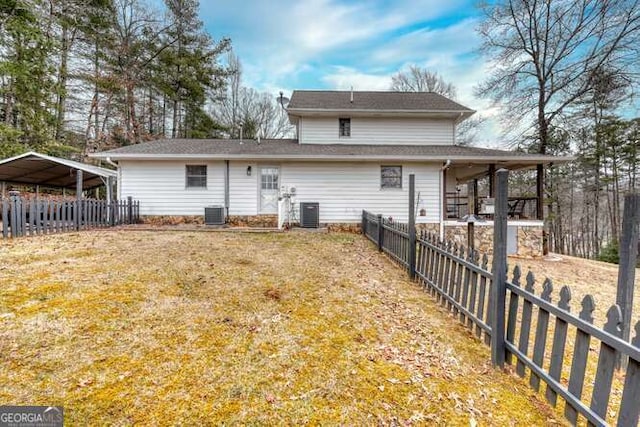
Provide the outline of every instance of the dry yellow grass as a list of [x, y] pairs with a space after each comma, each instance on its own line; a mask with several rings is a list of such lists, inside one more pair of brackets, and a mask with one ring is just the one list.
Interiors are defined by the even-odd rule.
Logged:
[[[552, 297], [554, 303], [558, 303], [561, 286], [569, 286], [571, 290], [571, 311], [577, 316], [581, 310], [581, 301], [588, 294], [593, 295], [596, 306], [593, 315], [595, 325], [602, 327], [607, 320], [606, 315], [609, 308], [615, 303], [616, 297], [618, 266], [613, 264], [562, 255], [560, 260], [552, 261], [541, 259], [523, 259], [513, 258], [508, 261], [513, 265], [518, 264], [523, 268], [523, 278], [530, 269], [537, 279], [535, 291], [539, 295], [542, 289], [542, 283], [545, 277], [552, 279], [554, 290]], [[601, 343], [596, 339], [591, 339], [582, 400], [590, 406], [598, 360], [598, 355]], [[616, 424], [624, 385], [625, 371], [615, 371], [606, 419], [612, 425]], [[568, 335], [561, 380], [566, 387], [569, 380], [575, 338], [575, 328], [570, 328]], [[634, 309], [631, 316], [632, 322], [631, 333], [634, 337], [634, 325], [640, 318], [640, 271], [636, 269], [636, 291], [634, 297]], [[548, 370], [555, 321], [553, 317], [549, 327], [544, 367]], [[530, 338], [529, 354], [531, 354], [534, 343], [536, 322], [538, 310], [534, 310]], [[559, 398], [559, 413], [564, 412], [564, 402]], [[580, 424], [586, 426], [585, 419], [580, 419]], [[519, 327], [515, 336], [519, 337]]]
[[68, 424], [364, 424], [415, 424], [466, 425], [536, 425], [564, 422], [518, 378], [489, 368], [488, 349], [470, 334], [362, 237], [356, 235], [303, 233], [272, 234], [106, 231], [41, 237], [0, 242], [0, 402], [8, 404], [63, 404]]
[[[524, 275], [530, 270], [535, 274], [538, 283], [536, 293], [540, 293], [545, 276], [551, 278], [554, 286], [554, 301], [558, 301], [560, 288], [566, 285], [570, 287], [572, 292], [571, 308], [573, 313], [579, 313], [581, 309], [581, 300], [588, 294], [592, 295], [596, 304], [596, 309], [594, 313], [594, 323], [601, 327], [606, 321], [606, 313], [610, 306], [615, 304], [617, 284], [618, 266], [613, 264], [561, 255], [559, 261], [547, 261], [543, 259], [520, 259], [514, 258], [509, 260], [510, 265], [520, 264]], [[636, 274], [634, 300], [634, 310], [632, 314], [632, 325], [640, 320], [640, 269], [636, 269]]]

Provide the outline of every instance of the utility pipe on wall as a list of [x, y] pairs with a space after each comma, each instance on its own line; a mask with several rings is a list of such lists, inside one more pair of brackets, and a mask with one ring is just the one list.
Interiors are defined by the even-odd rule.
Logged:
[[225, 213], [227, 217], [229, 216], [230, 194], [230, 180], [229, 176], [230, 172], [230, 164], [229, 160], [225, 160], [224, 183], [224, 201]]

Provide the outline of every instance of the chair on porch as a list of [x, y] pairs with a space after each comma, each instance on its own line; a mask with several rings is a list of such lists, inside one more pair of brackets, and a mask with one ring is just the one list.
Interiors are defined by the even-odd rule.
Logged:
[[524, 217], [524, 212], [526, 201], [525, 199], [516, 199], [508, 202], [508, 217], [518, 219]]

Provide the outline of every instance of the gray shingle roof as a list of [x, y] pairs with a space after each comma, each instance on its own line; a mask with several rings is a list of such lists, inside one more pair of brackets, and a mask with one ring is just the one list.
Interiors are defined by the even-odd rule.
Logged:
[[127, 146], [95, 154], [92, 157], [120, 159], [127, 158], [143, 158], [192, 157], [238, 159], [236, 158], [257, 159], [261, 158], [284, 159], [313, 159], [318, 158], [342, 160], [353, 158], [354, 160], [383, 158], [395, 159], [436, 161], [449, 159], [470, 160], [479, 159], [486, 160], [495, 159], [523, 161], [527, 162], [540, 161], [544, 162], [563, 161], [560, 157], [533, 155], [519, 152], [450, 145], [377, 145], [335, 144], [331, 145], [317, 144], [300, 144], [294, 139], [262, 140], [259, 145], [256, 140], [245, 140], [241, 144], [239, 140], [217, 139], [167, 139]]
[[453, 112], [468, 112], [472, 110], [445, 97], [433, 92], [411, 92], [353, 91], [353, 102], [351, 102], [351, 91], [329, 91], [295, 90], [292, 95], [290, 102], [287, 108], [291, 110], [303, 109], [338, 110], [406, 111]]

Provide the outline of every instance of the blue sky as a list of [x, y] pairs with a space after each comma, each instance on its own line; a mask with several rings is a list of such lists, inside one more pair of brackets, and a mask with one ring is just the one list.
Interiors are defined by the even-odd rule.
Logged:
[[[475, 0], [381, 0], [377, 1], [345, 0], [264, 1], [212, 2], [201, 0], [201, 17], [208, 31], [214, 38], [229, 37], [243, 65], [243, 85], [277, 94], [280, 89], [289, 94], [293, 89], [347, 89], [353, 86], [355, 90], [384, 90], [389, 87], [392, 74], [413, 64], [438, 72], [447, 80], [457, 85], [458, 101], [486, 116], [493, 115], [488, 102], [473, 97], [473, 88], [485, 75], [486, 63], [475, 53], [480, 40], [474, 29], [479, 13], [475, 6]], [[495, 138], [495, 125], [491, 120], [481, 137], [486, 140]]]

